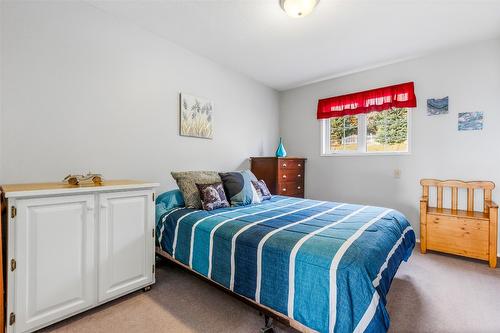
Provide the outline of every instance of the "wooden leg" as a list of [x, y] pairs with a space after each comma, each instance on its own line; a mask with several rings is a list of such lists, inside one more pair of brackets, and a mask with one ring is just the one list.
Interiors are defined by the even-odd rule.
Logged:
[[427, 201], [425, 200], [421, 200], [420, 203], [420, 249], [422, 254], [425, 254], [427, 250], [426, 237], [427, 239], [427, 232], [426, 228], [427, 222]]
[[490, 256], [489, 263], [490, 268], [496, 268], [497, 264], [497, 257], [495, 256]]
[[422, 254], [426, 254], [427, 249], [426, 244], [425, 236], [422, 236], [422, 234], [426, 232], [424, 227], [424, 231], [423, 232], [421, 227], [421, 232], [420, 245], [420, 249]]
[[490, 207], [489, 213], [490, 221], [489, 247], [489, 266], [492, 268], [496, 268], [497, 262], [497, 248], [498, 226], [498, 207]]

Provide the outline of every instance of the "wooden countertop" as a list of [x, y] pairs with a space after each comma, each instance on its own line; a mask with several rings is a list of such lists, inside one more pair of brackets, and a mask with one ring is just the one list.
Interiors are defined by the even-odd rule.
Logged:
[[71, 185], [65, 182], [32, 183], [20, 184], [11, 184], [1, 185], [0, 189], [5, 195], [5, 197], [16, 197], [44, 195], [48, 194], [89, 192], [113, 190], [136, 188], [147, 188], [158, 187], [159, 183], [151, 183], [138, 180], [104, 180], [102, 184], [98, 185], [92, 183], [79, 185]]

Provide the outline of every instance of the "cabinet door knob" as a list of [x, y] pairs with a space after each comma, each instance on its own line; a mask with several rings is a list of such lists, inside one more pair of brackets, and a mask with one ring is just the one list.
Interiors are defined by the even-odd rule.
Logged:
[[301, 167], [301, 164], [299, 162], [298, 167]]
[[287, 178], [287, 176], [285, 175], [283, 175], [282, 178]]
[[285, 192], [286, 192], [286, 188], [283, 188], [282, 191]]
[[299, 186], [296, 188], [300, 190], [301, 188], [301, 186]]
[[302, 177], [301, 176], [301, 174], [298, 174], [298, 178]]
[[286, 163], [283, 163], [282, 166], [285, 167], [287, 166]]

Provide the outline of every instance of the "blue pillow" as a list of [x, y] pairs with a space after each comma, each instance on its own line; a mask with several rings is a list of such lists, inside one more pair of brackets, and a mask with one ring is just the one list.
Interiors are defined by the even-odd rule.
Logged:
[[161, 194], [156, 198], [156, 220], [157, 224], [163, 214], [174, 208], [183, 207], [185, 206], [185, 204], [182, 193], [179, 189], [175, 189]]
[[232, 206], [242, 206], [261, 202], [258, 196], [257, 192], [252, 184], [252, 180], [257, 180], [256, 178], [250, 170], [244, 170], [233, 172], [219, 173], [223, 183], [224, 189], [229, 199]]

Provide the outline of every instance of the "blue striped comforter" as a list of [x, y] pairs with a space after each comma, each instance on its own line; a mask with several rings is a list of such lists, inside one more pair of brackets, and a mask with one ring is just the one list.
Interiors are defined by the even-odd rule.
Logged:
[[402, 260], [408, 259], [415, 244], [415, 233], [402, 213], [386, 208], [275, 196], [271, 200], [255, 205], [206, 211], [181, 208], [174, 209], [162, 215], [157, 223], [157, 241], [163, 250], [169, 253], [178, 261], [236, 293], [269, 307], [319, 332], [386, 332], [389, 326], [389, 318], [385, 307], [387, 294], [392, 280]]

